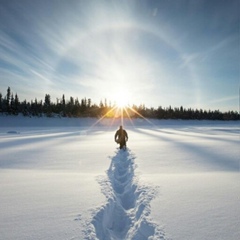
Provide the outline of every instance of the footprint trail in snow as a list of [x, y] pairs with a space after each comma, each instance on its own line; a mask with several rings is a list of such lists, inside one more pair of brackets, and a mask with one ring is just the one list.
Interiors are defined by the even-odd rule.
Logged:
[[165, 239], [163, 231], [161, 231], [157, 225], [151, 222], [149, 218], [150, 210], [150, 201], [156, 196], [156, 188], [148, 186], [140, 185], [135, 173], [136, 164], [134, 162], [135, 157], [130, 150], [125, 151], [119, 150], [114, 157], [111, 158], [111, 163], [109, 168], [107, 171], [107, 177], [102, 177], [98, 179], [102, 189], [103, 194], [107, 197], [107, 201], [106, 205], [97, 210], [91, 223], [92, 228], [87, 230], [86, 234], [88, 235], [85, 239], [114, 240], [146, 240]]

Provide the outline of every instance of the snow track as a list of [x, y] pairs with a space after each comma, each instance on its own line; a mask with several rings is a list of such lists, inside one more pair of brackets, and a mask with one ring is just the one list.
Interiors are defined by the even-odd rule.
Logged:
[[154, 188], [147, 186], [141, 186], [134, 172], [136, 166], [134, 162], [135, 157], [129, 150], [127, 151], [119, 150], [114, 157], [111, 158], [111, 163], [107, 173], [107, 177], [101, 177], [98, 179], [101, 186], [103, 194], [107, 197], [107, 201], [106, 205], [97, 210], [91, 223], [95, 227], [85, 233], [89, 236], [85, 239], [114, 240], [120, 240], [129, 239], [133, 240], [160, 239], [165, 239], [163, 233], [156, 224], [152, 223], [149, 218], [150, 210], [150, 202], [155, 196], [157, 192], [156, 188]]

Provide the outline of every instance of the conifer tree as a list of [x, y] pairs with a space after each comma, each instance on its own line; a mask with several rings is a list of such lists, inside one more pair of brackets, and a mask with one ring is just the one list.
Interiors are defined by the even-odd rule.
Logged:
[[46, 94], [45, 96], [45, 100], [44, 105], [46, 106], [50, 106], [51, 102], [51, 98], [49, 94]]
[[62, 105], [65, 106], [65, 95], [63, 93], [62, 100]]
[[52, 116], [51, 102], [51, 98], [49, 94], [46, 94], [45, 96], [44, 107], [44, 112], [48, 115], [46, 116], [50, 116], [48, 117]]
[[15, 107], [14, 101], [14, 97], [12, 92], [11, 96], [10, 105], [10, 112], [11, 114], [15, 114], [15, 110], [14, 105]]
[[14, 104], [15, 114], [18, 115], [19, 111], [19, 106], [20, 104], [19, 99], [17, 94], [16, 92], [15, 97]]
[[0, 92], [0, 112], [4, 111], [3, 110], [3, 105], [2, 94]]
[[66, 107], [65, 96], [63, 93], [62, 99], [62, 103], [61, 101], [62, 107], [61, 111], [62, 109], [62, 116], [65, 117], [66, 115]]
[[10, 113], [10, 104], [11, 90], [9, 86], [7, 90], [6, 102], [7, 108], [7, 112]]
[[88, 98], [87, 105], [88, 108], [92, 107], [91, 106], [91, 100], [92, 99]]

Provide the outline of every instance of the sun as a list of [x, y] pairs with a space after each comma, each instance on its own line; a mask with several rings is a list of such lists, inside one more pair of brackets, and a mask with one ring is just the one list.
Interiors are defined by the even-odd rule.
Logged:
[[128, 102], [126, 98], [123, 97], [125, 96], [120, 96], [116, 101], [116, 106], [119, 108], [125, 108], [128, 104]]
[[115, 96], [115, 103], [116, 107], [120, 108], [124, 108], [128, 107], [130, 99], [130, 95], [128, 91], [120, 91], [122, 92], [118, 92]]

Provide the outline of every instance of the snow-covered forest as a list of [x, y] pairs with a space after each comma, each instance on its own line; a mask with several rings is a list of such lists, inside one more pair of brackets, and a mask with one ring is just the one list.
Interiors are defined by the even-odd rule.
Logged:
[[[101, 116], [110, 117], [115, 117], [117, 112], [113, 111], [115, 104], [105, 99], [98, 104], [92, 102], [91, 98], [87, 98], [85, 97], [81, 99], [70, 97], [70, 99], [66, 99], [64, 94], [55, 101], [52, 100], [50, 94], [46, 94], [44, 100], [39, 100], [37, 99], [29, 101], [25, 100], [21, 102], [17, 93], [12, 92], [9, 86], [5, 96], [0, 91], [0, 113], [4, 113], [12, 115], [17, 115], [21, 113], [25, 116], [46, 116], [51, 117], [57, 115], [63, 117], [103, 117]], [[240, 116], [238, 112], [234, 111], [222, 112], [218, 110], [208, 110], [188, 108], [184, 108], [183, 106], [177, 107], [162, 107], [160, 104], [157, 109], [152, 107], [146, 107], [143, 103], [139, 106], [135, 105], [127, 107], [127, 111], [123, 109], [123, 116], [128, 117], [135, 118], [142, 116], [146, 118], [163, 119], [176, 119], [219, 120], [239, 120]]]

